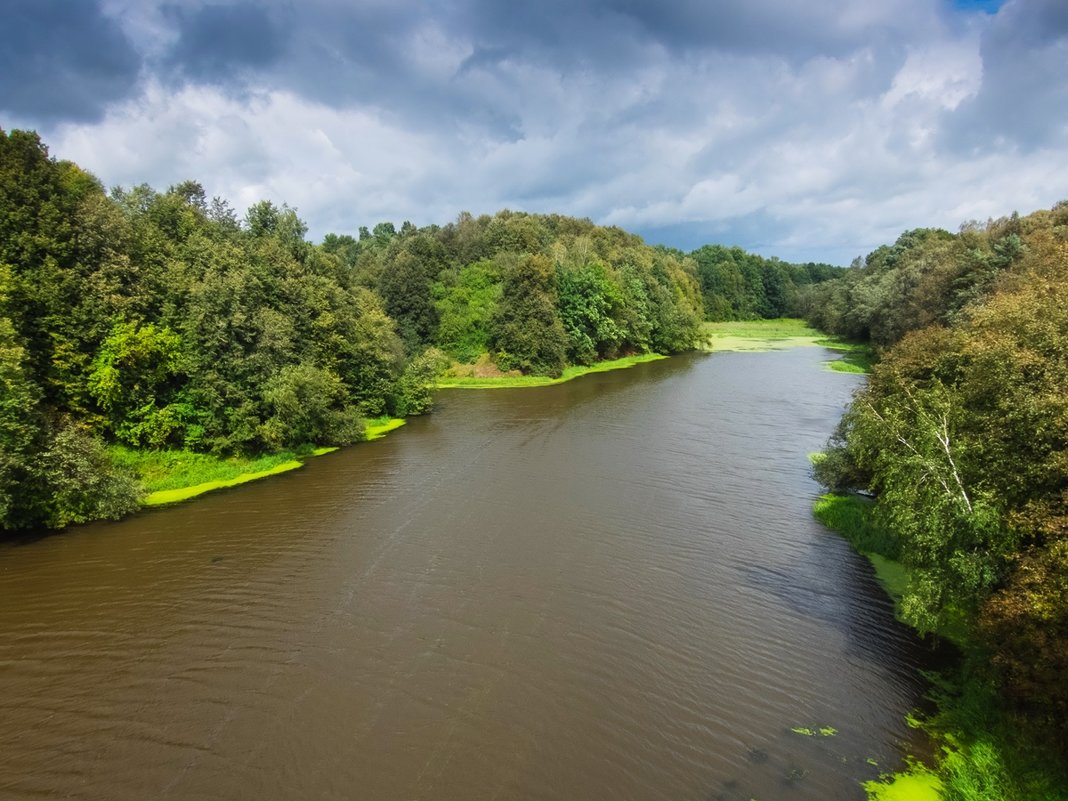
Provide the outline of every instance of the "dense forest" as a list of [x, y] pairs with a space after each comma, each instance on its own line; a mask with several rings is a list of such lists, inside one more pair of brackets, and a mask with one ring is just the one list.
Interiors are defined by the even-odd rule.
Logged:
[[1016, 712], [1068, 753], [1068, 238], [1068, 202], [1049, 210], [963, 227], [958, 234], [924, 229], [906, 232], [891, 246], [881, 247], [836, 280], [822, 284], [812, 293], [809, 320], [825, 330], [872, 342], [881, 353], [867, 386], [855, 397], [816, 476], [837, 491], [862, 490], [875, 498], [866, 548], [905, 564], [910, 577], [902, 599], [902, 616], [922, 632], [954, 633], [974, 656], [979, 676], [999, 687]]
[[72, 163], [51, 158], [36, 133], [15, 131], [0, 136], [0, 529], [54, 526], [125, 514], [138, 506], [138, 481], [113, 458], [114, 447], [185, 450], [219, 455], [264, 453], [302, 445], [338, 445], [360, 440], [366, 419], [428, 411], [434, 377], [446, 364], [482, 362], [495, 370], [558, 376], [565, 366], [645, 352], [674, 353], [695, 347], [707, 297], [715, 297], [719, 316], [779, 315], [797, 295], [792, 267], [733, 250], [718, 258], [649, 247], [636, 235], [563, 216], [501, 212], [493, 216], [463, 214], [452, 224], [420, 228], [387, 222], [312, 244], [295, 210], [262, 200], [240, 217], [229, 204], [190, 180], [160, 192], [145, 185], [106, 191], [94, 176]]
[[690, 254], [696, 263], [701, 287], [706, 319], [712, 321], [763, 319], [804, 316], [811, 304], [818, 284], [840, 276], [843, 271], [837, 267], [818, 263], [793, 264], [747, 252], [743, 248], [706, 245]]

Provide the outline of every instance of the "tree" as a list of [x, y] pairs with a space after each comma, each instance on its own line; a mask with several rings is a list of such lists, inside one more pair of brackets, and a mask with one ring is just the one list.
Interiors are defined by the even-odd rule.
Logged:
[[[25, 370], [26, 355], [24, 349], [18, 344], [13, 326], [7, 318], [0, 316], [0, 528], [14, 527], [18, 520], [17, 512], [20, 499], [27, 491], [26, 483], [29, 477], [36, 444], [42, 438], [42, 422], [39, 409], [40, 391], [29, 379]], [[0, 271], [0, 310], [3, 305], [3, 275]]]
[[88, 390], [109, 421], [109, 427], [119, 440], [133, 446], [161, 447], [172, 441], [182, 442], [182, 419], [189, 411], [171, 403], [178, 384], [181, 360], [181, 337], [167, 327], [158, 328], [152, 323], [140, 326], [135, 322], [118, 323], [96, 353], [87, 382]]
[[306, 443], [341, 445], [356, 441], [362, 437], [363, 426], [354, 410], [346, 404], [346, 389], [340, 378], [334, 373], [309, 364], [298, 364], [284, 367], [266, 386], [263, 396], [271, 413], [263, 427], [265, 441], [275, 448]]
[[40, 457], [40, 461], [34, 470], [38, 485], [44, 488], [32, 523], [53, 528], [59, 528], [100, 519], [117, 519], [138, 510], [142, 490], [133, 475], [117, 467], [108, 456], [103, 443], [70, 421], [61, 421]]
[[438, 323], [438, 313], [432, 299], [432, 285], [447, 264], [443, 247], [432, 238], [424, 234], [409, 234], [402, 242], [398, 251], [389, 257], [379, 279], [378, 290], [384, 302], [386, 312], [396, 321], [398, 332], [411, 354], [434, 341]]
[[443, 272], [433, 287], [434, 302], [439, 318], [437, 341], [442, 349], [462, 362], [472, 363], [488, 349], [491, 322], [499, 305], [502, 289], [501, 273], [493, 260], [482, 260], [466, 266], [459, 271], [449, 270]]
[[559, 315], [568, 339], [567, 357], [570, 362], [589, 365], [603, 356], [615, 356], [623, 339], [623, 332], [615, 318], [622, 301], [622, 292], [608, 277], [603, 265], [590, 263], [577, 268], [557, 270], [557, 283]]
[[546, 257], [539, 255], [529, 255], [501, 261], [504, 278], [501, 300], [490, 328], [489, 345], [495, 356], [496, 363], [504, 369], [518, 369], [525, 373], [559, 376], [565, 365], [566, 334], [556, 312], [556, 300], [553, 284], [553, 266]]

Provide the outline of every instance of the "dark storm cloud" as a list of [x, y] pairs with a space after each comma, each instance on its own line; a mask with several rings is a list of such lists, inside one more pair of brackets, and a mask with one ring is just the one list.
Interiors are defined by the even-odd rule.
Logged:
[[90, 0], [73, 2], [62, 0], [5, 0], [0, 35], [0, 110], [19, 118], [45, 122], [64, 120], [92, 121], [100, 119], [109, 103], [128, 97], [136, 86], [141, 65], [140, 57], [115, 21], [103, 15], [98, 4]]
[[962, 103], [951, 116], [942, 138], [951, 149], [985, 152], [1002, 148], [1007, 144], [1027, 150], [1051, 145], [1068, 143], [1068, 82], [1064, 79], [1068, 62], [1068, 4], [1063, 0], [1013, 0], [1000, 10], [983, 36], [980, 50], [983, 64], [982, 83], [979, 92]]
[[285, 50], [288, 27], [283, 24], [286, 20], [273, 18], [262, 6], [253, 2], [241, 2], [229, 5], [207, 5], [194, 10], [187, 10], [176, 6], [164, 7], [165, 16], [172, 20], [177, 28], [178, 38], [166, 60], [169, 65], [176, 66], [185, 77], [195, 81], [213, 84], [226, 84], [242, 78], [249, 72], [269, 68], [278, 62]]

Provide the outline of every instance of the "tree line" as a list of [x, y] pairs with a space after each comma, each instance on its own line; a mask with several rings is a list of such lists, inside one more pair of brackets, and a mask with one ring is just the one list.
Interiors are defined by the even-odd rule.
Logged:
[[744, 320], [762, 318], [803, 317], [814, 302], [815, 286], [842, 274], [841, 268], [821, 263], [793, 264], [747, 252], [741, 248], [718, 245], [704, 245], [691, 254], [696, 262], [701, 285], [706, 318], [711, 321]]
[[929, 228], [906, 232], [892, 245], [879, 248], [840, 277], [817, 288], [808, 320], [827, 331], [873, 342], [881, 356], [866, 387], [856, 395], [823, 462], [817, 466], [817, 477], [834, 490], [865, 490], [875, 496], [874, 519], [889, 544], [882, 550], [909, 567], [911, 579], [901, 605], [905, 618], [923, 632], [962, 625], [994, 670], [993, 677], [1018, 708], [1053, 732], [1068, 754], [1068, 489], [1068, 201], [1047, 210], [963, 227], [957, 235]]
[[[35, 132], [0, 130], [0, 531], [119, 517], [138, 506], [140, 487], [108, 454], [112, 444], [141, 449], [182, 449], [219, 455], [264, 453], [306, 444], [341, 445], [361, 439], [365, 419], [423, 413], [430, 408], [430, 389], [443, 363], [489, 359], [501, 370], [559, 376], [565, 366], [644, 352], [674, 353], [694, 348], [709, 295], [708, 275], [734, 275], [730, 266], [645, 243], [635, 235], [575, 218], [503, 211], [491, 216], [466, 214], [445, 226], [384, 223], [311, 243], [296, 210], [261, 200], [240, 216], [223, 198], [208, 198], [201, 184], [188, 180], [161, 192], [145, 185], [106, 191], [97, 178], [69, 161], [55, 160]], [[729, 258], [747, 264], [744, 295], [724, 295], [731, 316], [779, 315], [787, 307], [765, 301], [792, 269], [776, 263], [766, 284], [757, 263], [735, 248]]]

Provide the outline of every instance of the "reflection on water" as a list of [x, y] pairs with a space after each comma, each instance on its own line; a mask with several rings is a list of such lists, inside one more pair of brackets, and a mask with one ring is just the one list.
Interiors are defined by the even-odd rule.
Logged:
[[[913, 669], [923, 655], [895, 621], [863, 561], [812, 520], [808, 453], [822, 447], [858, 379], [819, 370], [820, 349], [683, 357], [540, 389], [444, 392], [437, 411], [382, 440], [313, 460], [306, 469], [130, 519], [0, 549], [0, 799], [48, 798], [121, 799], [862, 799], [858, 782], [899, 761], [906, 713], [922, 691]], [[833, 727], [835, 736], [806, 736], [791, 729]]]

